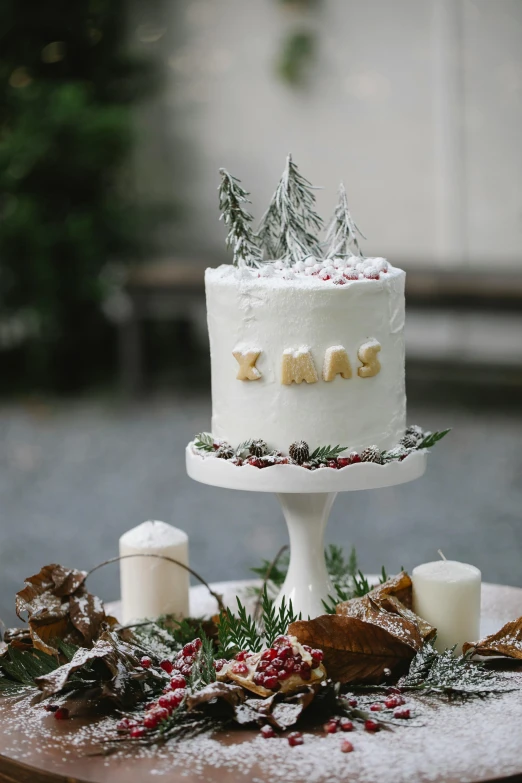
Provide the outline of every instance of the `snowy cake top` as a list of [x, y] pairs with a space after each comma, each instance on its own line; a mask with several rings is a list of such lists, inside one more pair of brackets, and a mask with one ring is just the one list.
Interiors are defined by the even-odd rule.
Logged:
[[315, 211], [315, 187], [303, 177], [289, 154], [280, 181], [256, 232], [252, 230], [252, 216], [244, 206], [249, 203], [249, 194], [242, 188], [239, 180], [222, 168], [219, 195], [220, 217], [228, 228], [226, 243], [233, 252], [233, 266], [248, 273], [255, 272], [255, 277], [287, 279], [316, 277], [318, 281], [330, 281], [340, 285], [357, 280], [378, 280], [393, 269], [384, 258], [365, 258], [359, 245], [359, 238], [364, 236], [353, 219], [348, 208], [346, 192], [341, 182], [338, 202], [322, 241], [318, 235], [323, 227], [323, 220]]

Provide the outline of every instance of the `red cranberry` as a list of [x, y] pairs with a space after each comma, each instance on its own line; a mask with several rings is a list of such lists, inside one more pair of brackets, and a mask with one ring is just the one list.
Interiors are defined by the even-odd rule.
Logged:
[[192, 642], [195, 652], [196, 651], [200, 650], [202, 646], [202, 640], [198, 637], [196, 637]]
[[291, 732], [288, 736], [288, 742], [291, 747], [295, 746], [302, 745], [304, 741], [302, 733], [297, 731], [295, 732]]
[[141, 667], [147, 669], [151, 667], [152, 665], [152, 659], [148, 656], [143, 656], [140, 661], [140, 663]]
[[186, 678], [181, 675], [174, 675], [170, 681], [170, 688], [173, 690], [187, 687], [186, 686]]
[[326, 733], [328, 733], [332, 734], [337, 732], [338, 728], [338, 724], [337, 720], [333, 719], [331, 719], [326, 723], [324, 725], [324, 729]]
[[184, 657], [184, 665], [187, 666], [192, 666], [194, 662], [195, 658], [193, 655], [189, 655]]
[[173, 671], [174, 667], [172, 662], [171, 661], [166, 659], [160, 662], [160, 667], [168, 674], [169, 674]]
[[350, 460], [351, 464], [361, 463], [361, 458], [357, 452], [352, 452], [350, 455]]
[[261, 735], [265, 738], [272, 738], [276, 736], [276, 734], [274, 730], [271, 726], [267, 725], [265, 725], [261, 727], [260, 731]]
[[185, 697], [186, 693], [186, 689], [182, 688], [178, 688], [172, 691], [170, 695], [170, 700], [174, 706], [178, 706], [182, 702]]
[[395, 718], [404, 719], [409, 719], [410, 717], [410, 709], [406, 708], [399, 708], [394, 711], [394, 716]]
[[383, 705], [379, 703], [375, 703], [370, 706], [370, 710], [375, 712], [382, 711], [383, 709]]
[[192, 656], [195, 652], [195, 648], [192, 642], [188, 642], [190, 643], [185, 644], [182, 650], [182, 653], [185, 658], [188, 656]]
[[327, 465], [329, 468], [336, 469], [338, 468], [338, 465], [337, 460], [333, 459], [332, 460], [328, 460]]
[[59, 707], [54, 713], [54, 718], [57, 720], [65, 720], [69, 719], [69, 711], [68, 709], [64, 707]]
[[241, 661], [238, 661], [233, 664], [231, 669], [234, 674], [243, 675], [249, 674], [248, 673], [249, 669], [247, 664]]
[[365, 719], [364, 727], [366, 731], [371, 732], [376, 732], [378, 731], [380, 727], [379, 723], [375, 720], [371, 719], [367, 719], [366, 721]]
[[353, 752], [354, 748], [353, 744], [350, 741], [346, 740], [342, 740], [340, 748], [341, 748], [341, 752], [346, 753], [348, 753]]
[[264, 679], [264, 687], [270, 690], [274, 690], [278, 688], [279, 684], [277, 675], [273, 676], [266, 676]]
[[394, 686], [390, 686], [386, 688], [386, 693], [389, 695], [400, 695], [402, 692], [400, 688]]
[[146, 728], [142, 726], [140, 726], [133, 728], [130, 732], [130, 736], [135, 739], [142, 738], [146, 733]]
[[347, 718], [341, 718], [340, 723], [340, 727], [341, 731], [346, 732], [350, 732], [354, 730], [354, 725], [352, 721]]
[[352, 463], [351, 462], [350, 458], [346, 457], [341, 457], [337, 458], [337, 464], [338, 468], [343, 468], [348, 466]]
[[163, 708], [168, 709], [169, 713], [173, 711], [175, 705], [170, 697], [170, 692], [169, 694], [165, 694], [159, 697], [158, 701], [158, 705]]
[[191, 665], [185, 664], [180, 668], [180, 672], [183, 676], [187, 677], [190, 676], [192, 669]]

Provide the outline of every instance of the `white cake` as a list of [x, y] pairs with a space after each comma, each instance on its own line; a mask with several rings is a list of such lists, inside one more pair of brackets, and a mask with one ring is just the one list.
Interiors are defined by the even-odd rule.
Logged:
[[290, 443], [304, 440], [312, 450], [325, 444], [338, 444], [359, 452], [373, 444], [382, 450], [394, 447], [405, 433], [406, 407], [404, 368], [404, 272], [381, 259], [353, 259], [307, 260], [291, 267], [281, 262], [265, 264], [261, 270], [224, 265], [206, 271], [205, 282], [210, 343], [212, 390], [212, 436], [235, 447], [252, 439], [264, 439], [270, 448], [288, 454]]

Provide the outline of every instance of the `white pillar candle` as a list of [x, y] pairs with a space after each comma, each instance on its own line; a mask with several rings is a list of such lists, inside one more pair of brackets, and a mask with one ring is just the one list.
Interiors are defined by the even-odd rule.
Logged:
[[478, 641], [480, 633], [481, 571], [474, 566], [450, 560], [441, 560], [417, 566], [412, 572], [413, 594], [413, 611], [437, 629], [436, 647], [440, 652], [457, 644], [455, 654], [461, 654], [463, 643]]
[[[155, 557], [129, 557], [120, 561], [120, 575], [123, 625], [140, 619], [153, 618], [165, 614], [173, 614], [185, 618], [189, 613], [189, 574], [185, 569], [171, 562]], [[188, 536], [182, 531], [161, 521], [147, 521], [121, 536], [119, 543], [120, 556], [131, 555], [160, 555], [172, 558], [188, 566]]]

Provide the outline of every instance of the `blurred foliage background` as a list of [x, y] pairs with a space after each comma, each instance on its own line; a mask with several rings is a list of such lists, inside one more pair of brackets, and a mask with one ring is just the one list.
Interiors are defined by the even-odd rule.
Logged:
[[150, 61], [130, 55], [126, 36], [127, 4], [122, 0], [2, 0], [0, 14], [0, 337], [8, 350], [2, 359], [8, 364], [1, 376], [3, 389], [33, 388], [75, 391], [104, 377], [113, 358], [114, 331], [103, 314], [101, 303], [121, 276], [120, 267], [139, 255], [145, 246], [150, 252], [155, 210], [137, 201], [129, 161], [136, 139], [133, 105], [158, 87], [158, 75]]

